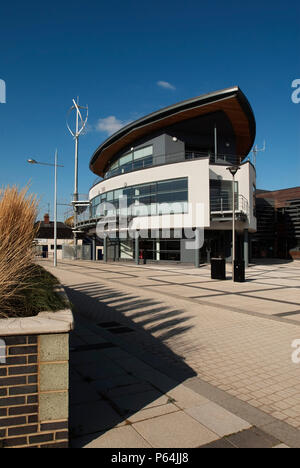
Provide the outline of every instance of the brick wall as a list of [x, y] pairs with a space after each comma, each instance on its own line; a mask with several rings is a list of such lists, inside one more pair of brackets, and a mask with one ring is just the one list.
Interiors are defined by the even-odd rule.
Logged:
[[5, 363], [0, 363], [0, 448], [19, 448], [24, 447], [37, 448], [66, 448], [68, 444], [68, 334], [50, 335], [0, 336], [0, 357], [6, 355]]

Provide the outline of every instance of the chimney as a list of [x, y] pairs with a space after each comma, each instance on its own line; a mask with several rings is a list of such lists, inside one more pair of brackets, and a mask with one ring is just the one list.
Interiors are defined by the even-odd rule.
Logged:
[[50, 224], [50, 221], [49, 214], [45, 214], [44, 217], [44, 223], [46, 224]]

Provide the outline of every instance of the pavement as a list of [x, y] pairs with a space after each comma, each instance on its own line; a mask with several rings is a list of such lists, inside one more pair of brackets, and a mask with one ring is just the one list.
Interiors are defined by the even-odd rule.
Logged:
[[247, 282], [234, 284], [230, 279], [230, 268], [227, 282], [210, 280], [210, 269], [206, 266], [197, 269], [180, 265], [137, 265], [126, 263], [110, 263], [61, 260], [56, 271], [48, 260], [40, 262], [58, 277], [65, 287], [73, 306], [76, 324], [70, 343], [70, 424], [71, 446], [125, 448], [152, 447], [161, 448], [216, 447], [233, 448], [260, 447], [273, 448], [300, 447], [300, 393], [299, 366], [291, 361], [293, 340], [300, 339], [300, 291], [299, 284], [300, 262], [252, 265], [246, 272]]

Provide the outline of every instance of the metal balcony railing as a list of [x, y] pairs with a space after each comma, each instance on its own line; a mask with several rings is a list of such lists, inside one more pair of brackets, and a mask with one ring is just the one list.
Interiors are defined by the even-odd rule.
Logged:
[[[222, 197], [210, 197], [210, 209], [211, 213], [216, 214], [227, 214], [232, 213], [233, 209], [233, 202], [232, 197], [226, 197], [228, 196]], [[235, 200], [235, 208], [236, 212], [239, 212], [248, 215], [249, 213], [249, 205], [247, 199], [242, 195], [238, 195]]]
[[[222, 164], [226, 163], [231, 164], [237, 164], [241, 162], [241, 158], [235, 155], [218, 153], [217, 155], [208, 152], [192, 151], [188, 150], [186, 151], [182, 151], [169, 154], [161, 154], [150, 156], [136, 160], [134, 160], [107, 172], [104, 177], [106, 179], [130, 172], [155, 166], [163, 164], [168, 164], [176, 162], [182, 162], [186, 160], [191, 160], [205, 158], [209, 158], [210, 163]], [[103, 180], [100, 176], [94, 182], [92, 186], [93, 187]]]
[[185, 155], [185, 159], [187, 160], [194, 159], [205, 158], [209, 157], [210, 163], [223, 164], [221, 163], [236, 164], [240, 163], [241, 158], [235, 155], [218, 153], [217, 155], [211, 153], [207, 153], [190, 151], [186, 151]]
[[[228, 196], [218, 197], [210, 197], [210, 212], [215, 216], [232, 216], [233, 207], [232, 202], [232, 197]], [[77, 221], [77, 227], [83, 226], [87, 226], [91, 224], [95, 223], [99, 216], [92, 215], [91, 208], [89, 205], [78, 214]], [[235, 207], [236, 213], [245, 216], [249, 216], [249, 205], [247, 199], [242, 195], [238, 195], [235, 201]], [[67, 215], [72, 216], [73, 215], [73, 211], [69, 210]], [[108, 221], [108, 219], [105, 220]]]

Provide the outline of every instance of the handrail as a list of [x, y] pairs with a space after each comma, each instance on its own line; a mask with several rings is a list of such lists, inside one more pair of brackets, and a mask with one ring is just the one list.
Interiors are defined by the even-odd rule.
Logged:
[[[210, 163], [221, 163], [236, 164], [241, 162], [241, 157], [237, 155], [219, 153], [216, 155], [211, 152], [204, 152], [189, 150], [184, 150], [182, 151], [167, 154], [163, 153], [151, 156], [147, 156], [143, 158], [131, 161], [123, 166], [120, 166], [113, 171], [109, 171], [105, 174], [104, 178], [100, 177], [96, 178], [93, 183], [92, 188], [99, 183], [112, 177], [135, 171], [160, 165], [173, 163], [176, 162], [183, 162], [189, 160], [210, 158]], [[162, 162], [161, 160], [162, 156], [166, 159]]]
[[[219, 196], [210, 198], [210, 209], [211, 213], [228, 213], [233, 211], [232, 198], [229, 193], [229, 196], [223, 197]], [[249, 213], [249, 206], [248, 201], [243, 195], [239, 195], [235, 200], [235, 210], [244, 213], [248, 215]]]

